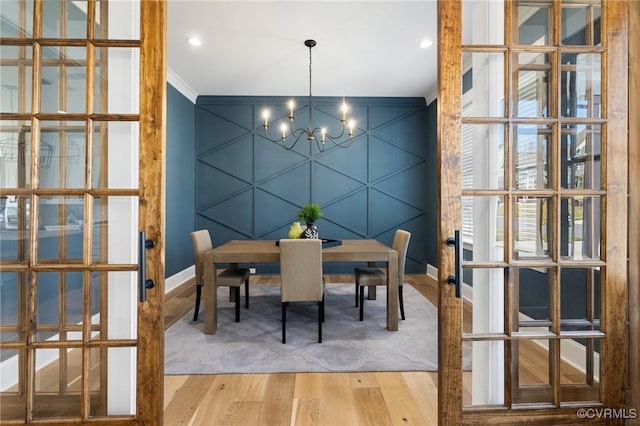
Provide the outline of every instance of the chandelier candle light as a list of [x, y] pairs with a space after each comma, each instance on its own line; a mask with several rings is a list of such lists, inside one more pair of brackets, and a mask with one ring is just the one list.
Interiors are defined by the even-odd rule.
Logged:
[[[266, 139], [272, 142], [277, 143], [287, 150], [293, 149], [297, 142], [304, 136], [310, 143], [315, 141], [318, 148], [321, 152], [324, 151], [327, 139], [339, 148], [346, 148], [350, 146], [354, 137], [355, 121], [351, 119], [347, 120], [347, 113], [349, 108], [344, 99], [340, 108], [341, 113], [341, 117], [340, 121], [342, 129], [339, 135], [330, 135], [327, 131], [326, 127], [318, 128], [313, 128], [312, 111], [312, 49], [316, 44], [316, 40], [305, 40], [304, 44], [309, 48], [309, 85], [308, 106], [309, 110], [308, 123], [307, 128], [302, 128], [294, 129], [293, 125], [295, 118], [294, 111], [296, 106], [293, 100], [288, 101], [288, 117], [289, 123], [283, 122], [280, 126], [281, 135], [279, 139], [269, 137], [268, 132], [270, 115], [270, 111], [266, 109], [262, 112], [264, 135]], [[344, 139], [346, 126], [349, 126], [348, 137]]]

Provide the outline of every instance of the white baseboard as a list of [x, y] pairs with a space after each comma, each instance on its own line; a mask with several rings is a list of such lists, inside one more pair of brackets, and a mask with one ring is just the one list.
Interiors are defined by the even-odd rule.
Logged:
[[169, 292], [185, 282], [195, 277], [195, 265], [191, 265], [191, 266], [165, 279], [165, 294], [169, 293]]

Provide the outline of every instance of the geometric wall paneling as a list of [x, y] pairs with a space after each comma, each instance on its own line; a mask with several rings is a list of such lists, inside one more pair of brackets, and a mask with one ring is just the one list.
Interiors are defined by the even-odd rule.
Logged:
[[356, 137], [348, 149], [334, 148], [330, 149], [330, 144], [327, 145], [327, 150], [323, 154], [319, 154], [314, 158], [316, 162], [336, 171], [346, 175], [361, 182], [366, 183], [367, 179], [367, 141], [366, 136], [360, 138]]
[[375, 135], [407, 151], [419, 156], [424, 157], [427, 152], [427, 146], [426, 109], [422, 109], [412, 114], [390, 122], [375, 130]]
[[232, 140], [251, 133], [251, 130], [229, 121], [209, 112], [197, 108], [196, 113], [197, 126], [196, 129], [198, 135], [197, 154], [199, 155], [209, 150], [225, 144]]
[[370, 138], [370, 180], [375, 181], [385, 176], [399, 171], [424, 161], [422, 158], [395, 146], [388, 143], [387, 142], [372, 135]]
[[406, 222], [423, 214], [422, 211], [390, 196], [371, 188], [369, 195], [369, 211], [370, 217], [369, 236], [375, 238], [379, 235], [402, 226]]
[[[308, 149], [306, 140], [299, 142], [296, 146], [294, 150], [288, 151], [275, 144], [257, 135], [254, 138], [254, 149], [255, 157], [254, 168], [256, 181], [261, 181], [265, 179], [278, 174], [283, 170], [308, 161]], [[298, 152], [304, 149], [304, 152]]]
[[424, 108], [424, 105], [420, 106], [412, 105], [414, 106], [403, 106], [391, 104], [392, 105], [380, 106], [371, 106], [369, 110], [369, 118], [370, 122], [369, 128], [373, 131], [377, 131], [380, 127]]
[[361, 238], [367, 236], [367, 225], [368, 221], [367, 214], [367, 190], [364, 188], [340, 200], [334, 202], [323, 207], [324, 218], [329, 221], [336, 223], [358, 235]]
[[207, 207], [212, 204], [220, 201], [232, 195], [252, 187], [249, 183], [212, 167], [200, 163], [197, 165], [196, 186], [196, 210], [200, 210]]
[[254, 108], [252, 103], [246, 104], [228, 104], [224, 105], [208, 104], [199, 104], [199, 107], [210, 113], [214, 114], [221, 118], [226, 120], [249, 131], [254, 128], [253, 112]]
[[204, 209], [200, 209], [198, 213], [202, 216], [246, 235], [251, 235], [253, 231], [253, 218], [254, 214], [253, 201], [253, 190], [248, 190]]
[[299, 209], [297, 205], [291, 203], [262, 190], [256, 189], [254, 195], [255, 204], [254, 205], [254, 231], [259, 239], [262, 235], [286, 224], [289, 224], [297, 218], [296, 214]]
[[[320, 202], [325, 218], [318, 223], [320, 235], [326, 238], [376, 238], [391, 245], [395, 229], [412, 227], [412, 238], [409, 255], [422, 273], [427, 269], [423, 252], [430, 251], [437, 235], [426, 219], [436, 220], [433, 215], [436, 208], [435, 183], [431, 177], [435, 162], [435, 116], [428, 126], [429, 115], [423, 98], [346, 98], [351, 110], [347, 115], [356, 121], [355, 137], [347, 149], [336, 148], [327, 140], [325, 152], [319, 152], [315, 144], [301, 138], [293, 150], [289, 151], [265, 139], [261, 111], [270, 108], [270, 134], [277, 137], [280, 122], [288, 120], [287, 97], [267, 97], [199, 96], [196, 107], [196, 199], [197, 209], [196, 222], [216, 233], [216, 246], [234, 238], [285, 238], [300, 206], [309, 202]], [[313, 98], [313, 126], [328, 126], [328, 133], [340, 133], [340, 105], [342, 97]], [[307, 97], [300, 96], [294, 100], [299, 107], [295, 112], [295, 127], [305, 127], [308, 119]]]
[[266, 192], [286, 200], [291, 203], [301, 206], [309, 202], [311, 184], [310, 163], [306, 162], [291, 169], [286, 170], [280, 174], [273, 176], [269, 179], [259, 183], [258, 187]]
[[243, 180], [250, 183], [253, 179], [253, 166], [254, 162], [252, 144], [253, 146], [253, 135], [249, 134], [235, 140], [233, 143], [226, 145], [213, 151], [209, 151], [205, 154], [199, 155], [199, 161], [218, 169]]
[[424, 178], [427, 166], [424, 162], [374, 183], [374, 187], [379, 190], [390, 194], [394, 197], [421, 210], [426, 210], [428, 206], [432, 206], [435, 200], [428, 199], [426, 193], [425, 186], [432, 183]]
[[366, 186], [361, 182], [357, 181], [344, 174], [338, 172], [320, 164], [313, 164], [311, 181], [312, 187], [311, 198], [308, 202], [314, 202], [323, 205], [339, 198], [357, 189]]

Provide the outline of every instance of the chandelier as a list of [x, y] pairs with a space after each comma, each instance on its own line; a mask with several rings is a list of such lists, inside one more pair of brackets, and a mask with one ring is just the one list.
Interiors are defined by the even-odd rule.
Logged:
[[[299, 140], [304, 136], [309, 143], [315, 142], [319, 150], [323, 153], [327, 141], [340, 148], [346, 148], [350, 146], [354, 137], [355, 121], [351, 119], [347, 119], [348, 106], [344, 100], [340, 106], [341, 117], [340, 121], [341, 125], [341, 132], [337, 135], [332, 135], [328, 133], [326, 127], [313, 127], [312, 105], [312, 48], [316, 45], [316, 41], [310, 39], [303, 42], [309, 49], [309, 71], [308, 122], [307, 127], [303, 127], [294, 129], [295, 111], [296, 106], [294, 101], [290, 100], [287, 105], [288, 109], [288, 123], [285, 121], [280, 124], [280, 137], [269, 137], [269, 128], [270, 110], [266, 109], [262, 111], [264, 133], [264, 137], [270, 141], [281, 145], [285, 150], [292, 150]], [[348, 126], [348, 132], [345, 131]]]

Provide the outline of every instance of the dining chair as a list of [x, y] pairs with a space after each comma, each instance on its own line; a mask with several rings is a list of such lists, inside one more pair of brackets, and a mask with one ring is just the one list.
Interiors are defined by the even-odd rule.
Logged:
[[[364, 288], [372, 286], [386, 286], [388, 283], [386, 269], [376, 268], [368, 268], [356, 267], [354, 270], [355, 279], [356, 301], [356, 306], [359, 306], [359, 320], [363, 322], [364, 308]], [[398, 229], [395, 233], [392, 248], [398, 252], [398, 292], [401, 317], [405, 321], [405, 316], [403, 298], [403, 284], [407, 250], [411, 234], [407, 231]]]
[[[196, 297], [194, 317], [194, 321], [197, 321], [200, 305], [202, 287], [204, 283], [203, 277], [204, 271], [203, 263], [204, 253], [213, 248], [212, 242], [209, 231], [206, 229], [195, 231], [190, 234], [194, 253], [196, 274]], [[235, 303], [235, 322], [239, 322], [240, 318], [240, 288], [244, 282], [245, 288], [245, 308], [248, 309], [249, 305], [249, 280], [250, 270], [245, 268], [229, 267], [217, 275], [217, 287], [226, 286], [234, 289]]]
[[280, 254], [281, 294], [282, 320], [282, 343], [286, 344], [286, 322], [287, 308], [290, 302], [316, 301], [318, 305], [318, 342], [322, 344], [322, 323], [324, 319], [324, 281], [322, 265], [322, 244], [320, 239], [282, 239], [279, 242]]

